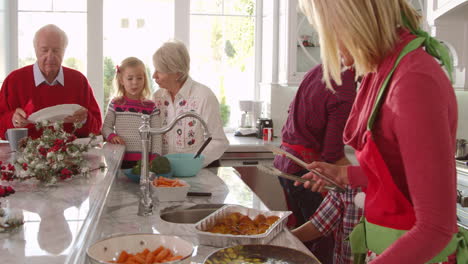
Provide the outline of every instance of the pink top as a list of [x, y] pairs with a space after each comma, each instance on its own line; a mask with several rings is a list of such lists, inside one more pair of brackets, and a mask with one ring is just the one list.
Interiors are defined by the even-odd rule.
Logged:
[[[420, 48], [404, 57], [396, 69], [387, 89], [387, 93], [373, 129], [374, 139], [397, 185], [414, 207], [417, 224], [372, 263], [424, 263], [439, 253], [448, 243], [457, 230], [456, 219], [456, 172], [454, 159], [457, 124], [457, 103], [453, 88], [449, 80], [435, 59]], [[344, 132], [344, 141], [358, 150], [362, 149], [364, 134], [377, 92], [393, 65], [396, 58], [404, 46], [415, 37], [402, 29], [400, 42], [395, 49], [379, 66], [377, 72], [366, 75], [359, 90]], [[351, 185], [366, 187], [367, 179], [358, 166], [349, 166], [348, 173]]]

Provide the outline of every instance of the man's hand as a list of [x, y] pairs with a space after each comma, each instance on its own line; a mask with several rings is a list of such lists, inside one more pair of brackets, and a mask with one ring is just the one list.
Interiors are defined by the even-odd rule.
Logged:
[[88, 111], [86, 108], [82, 107], [82, 108], [74, 112], [74, 114], [70, 116], [68, 116], [64, 119], [64, 123], [80, 123], [86, 120], [87, 118]]
[[118, 144], [125, 145], [125, 144], [124, 140], [120, 137], [118, 136], [114, 136], [109, 142], [113, 144]]
[[26, 119], [27, 117], [27, 116], [24, 110], [20, 108], [16, 108], [12, 118], [12, 123], [15, 128], [25, 127], [30, 122]]

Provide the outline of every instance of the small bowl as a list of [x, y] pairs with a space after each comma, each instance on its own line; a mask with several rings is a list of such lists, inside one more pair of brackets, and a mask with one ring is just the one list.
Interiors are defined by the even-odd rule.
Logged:
[[185, 185], [184, 186], [176, 187], [158, 187], [154, 186], [153, 181], [151, 185], [153, 189], [153, 193], [156, 198], [160, 201], [184, 201], [190, 188], [190, 185], [186, 182], [182, 180], [177, 180], [180, 182]]
[[189, 264], [193, 251], [193, 244], [176, 236], [156, 234], [129, 234], [125, 235], [118, 235], [103, 239], [95, 243], [88, 248], [86, 252], [89, 263], [96, 264], [110, 264], [112, 260], [116, 261], [123, 249], [129, 253], [134, 254], [141, 252], [146, 248], [152, 251], [156, 249], [160, 246], [163, 246], [171, 250], [173, 254], [182, 256], [182, 259], [166, 262], [163, 263], [180, 263]]
[[[123, 169], [124, 174], [133, 182], [138, 183], [140, 182], [140, 176], [141, 175], [132, 173], [132, 168], [128, 168], [130, 169]], [[156, 175], [152, 172], [150, 170], [150, 179], [152, 179], [156, 176], [161, 176], [167, 178], [171, 178], [173, 175], [173, 171], [172, 169], [169, 173], [161, 174], [156, 174]]]
[[179, 177], [191, 177], [196, 175], [202, 169], [204, 160], [204, 156], [202, 155], [195, 159], [193, 158], [195, 154], [191, 153], [175, 153], [171, 154], [164, 155], [168, 158], [171, 164], [171, 167], [174, 173], [174, 176]]

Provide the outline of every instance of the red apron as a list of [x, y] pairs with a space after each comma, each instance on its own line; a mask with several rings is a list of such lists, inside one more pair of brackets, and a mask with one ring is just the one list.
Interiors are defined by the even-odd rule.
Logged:
[[[372, 129], [381, 105], [384, 99], [385, 91], [394, 71], [401, 60], [405, 55], [421, 46], [425, 38], [417, 38], [412, 41], [403, 49], [390, 72], [379, 91], [371, 114], [368, 121], [367, 130], [364, 135], [364, 143], [361, 150], [356, 150], [356, 156], [363, 171], [368, 178], [368, 183], [366, 191], [365, 206], [364, 210], [365, 218], [353, 231], [350, 237], [353, 253], [363, 253], [363, 247], [379, 254], [395, 241], [403, 234], [414, 226], [416, 218], [413, 207], [409, 200], [405, 197], [394, 182], [391, 174], [372, 136]], [[447, 256], [453, 255], [458, 242], [453, 241], [444, 251], [443, 256], [434, 259], [429, 263], [438, 263], [442, 258], [442, 262], [447, 261]], [[355, 255], [355, 263], [363, 263], [362, 254], [360, 255]], [[381, 243], [382, 240], [387, 240], [386, 244]], [[359, 240], [364, 238], [364, 242]], [[387, 237], [393, 237], [388, 240]]]

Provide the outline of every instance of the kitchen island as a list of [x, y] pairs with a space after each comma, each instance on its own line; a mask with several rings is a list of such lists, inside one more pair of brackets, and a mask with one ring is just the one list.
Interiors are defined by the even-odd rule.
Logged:
[[[196, 237], [194, 224], [177, 224], [164, 221], [159, 217], [160, 213], [171, 208], [184, 208], [199, 204], [235, 204], [262, 210], [269, 210], [252, 190], [242, 182], [238, 174], [233, 168], [203, 169], [196, 177], [184, 178], [192, 187], [190, 191], [211, 192], [212, 197], [189, 197], [183, 202], [159, 202], [154, 200], [154, 215], [145, 217], [137, 216], [139, 193], [139, 185], [128, 180], [126, 176], [118, 169], [123, 155], [123, 147], [104, 143], [103, 148], [90, 151], [87, 155], [91, 168], [98, 167], [102, 161], [108, 166], [105, 171], [94, 171], [89, 178], [77, 178], [59, 183], [54, 186], [43, 186], [35, 181], [15, 182], [13, 186], [17, 192], [3, 200], [3, 206], [20, 209], [25, 217], [25, 225], [11, 233], [0, 233], [0, 258], [3, 263], [51, 263], [86, 263], [86, 249], [94, 242], [110, 235], [126, 233], [156, 233], [179, 236], [191, 242], [196, 246], [191, 263], [203, 263], [204, 258], [218, 248], [199, 245]], [[290, 247], [310, 254], [306, 247], [287, 230], [283, 230], [269, 244]], [[8, 154], [0, 154], [0, 160], [4, 161], [10, 158]], [[7, 146], [1, 145], [0, 153], [6, 153]]]

